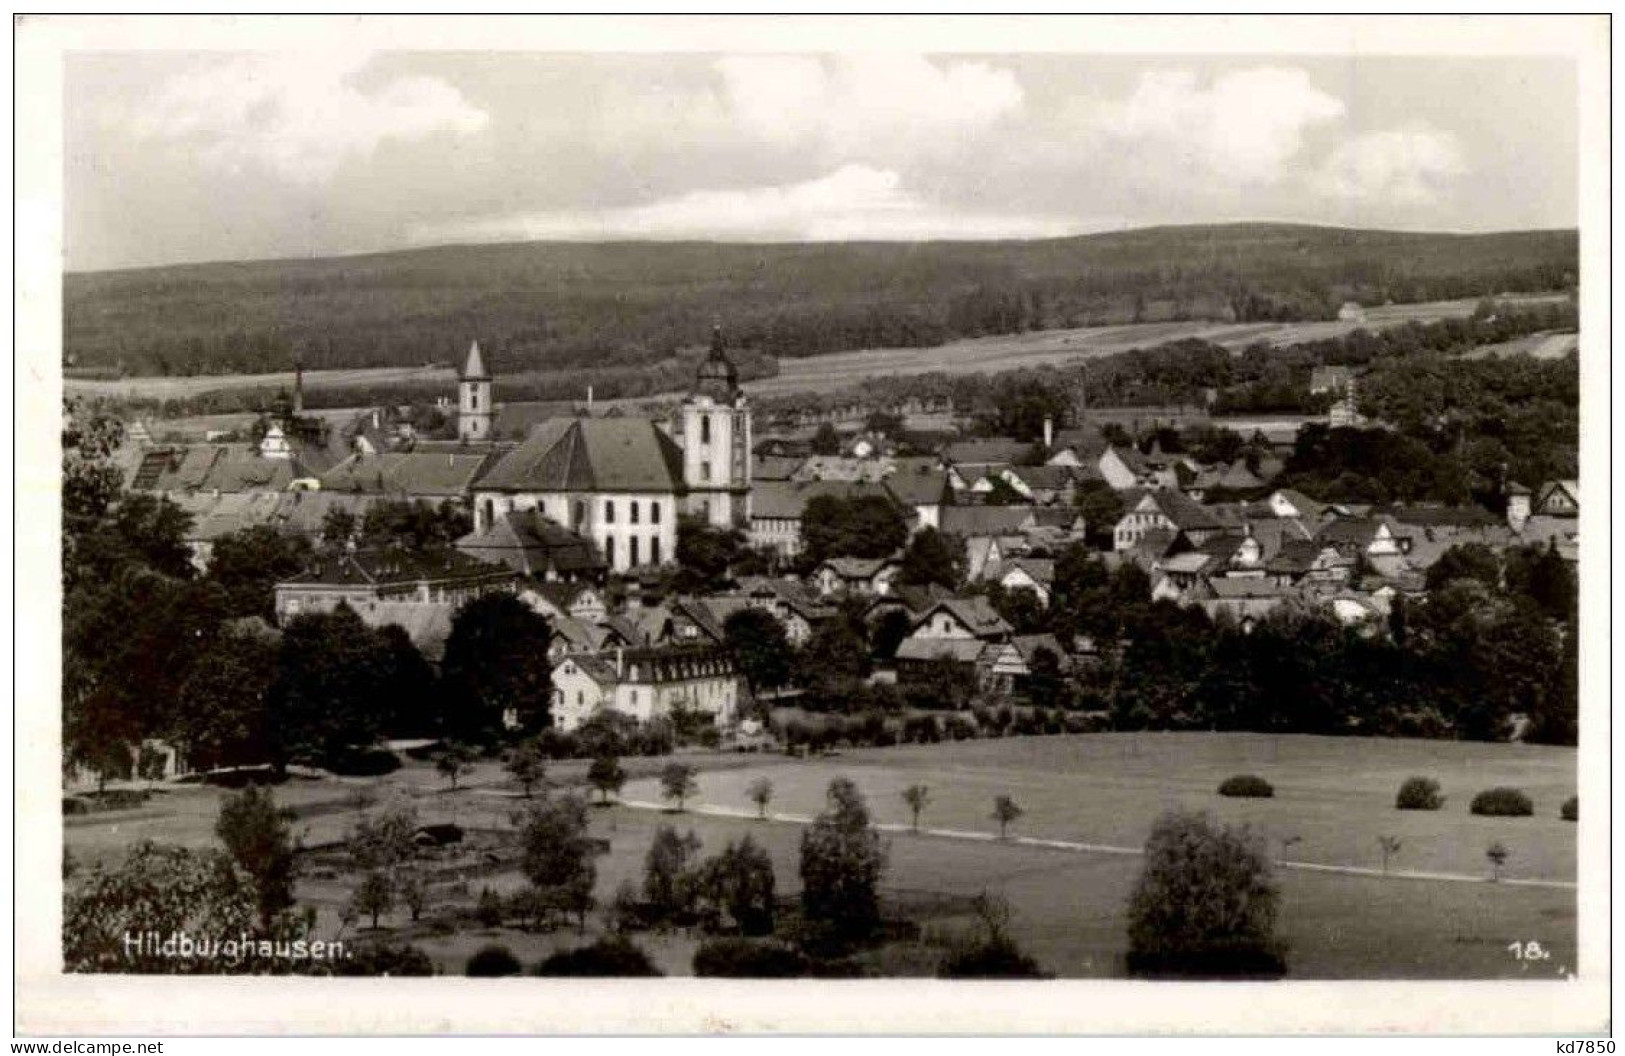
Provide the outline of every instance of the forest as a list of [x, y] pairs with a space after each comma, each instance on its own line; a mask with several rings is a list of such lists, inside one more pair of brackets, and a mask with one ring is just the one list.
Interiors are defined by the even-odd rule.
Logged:
[[1159, 228], [1044, 241], [742, 245], [705, 243], [534, 243], [443, 247], [354, 257], [221, 263], [65, 275], [63, 362], [69, 371], [106, 376], [217, 374], [260, 371], [300, 358], [311, 370], [450, 363], [477, 337], [507, 373], [590, 369], [628, 373], [676, 358], [679, 350], [702, 345], [714, 321], [724, 320], [734, 346], [778, 359], [873, 347], [932, 346], [958, 338], [1056, 328], [1186, 319], [1253, 321], [1331, 319], [1345, 301], [1370, 304], [1478, 297], [1505, 292], [1572, 289], [1577, 280], [1577, 231], [1475, 235], [1416, 234], [1268, 224]]

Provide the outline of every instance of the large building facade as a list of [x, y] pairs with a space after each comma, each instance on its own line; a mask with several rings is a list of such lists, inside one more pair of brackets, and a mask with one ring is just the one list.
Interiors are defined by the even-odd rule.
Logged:
[[[608, 569], [617, 572], [674, 561], [678, 515], [692, 513], [717, 526], [747, 526], [750, 514], [750, 411], [718, 333], [697, 373], [696, 383], [671, 425], [640, 417], [559, 417], [535, 425], [523, 443], [502, 455], [471, 485], [476, 533], [483, 533], [505, 515], [529, 509], [593, 542]], [[488, 438], [491, 400], [489, 380], [471, 397], [471, 379], [486, 374], [476, 346], [463, 373], [461, 408], [484, 408], [459, 415], [459, 435], [470, 441]]]

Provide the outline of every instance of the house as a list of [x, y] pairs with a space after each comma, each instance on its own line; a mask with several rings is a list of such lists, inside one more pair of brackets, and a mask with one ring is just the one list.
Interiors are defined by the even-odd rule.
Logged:
[[839, 481], [877, 483], [894, 471], [890, 460], [856, 456], [836, 456], [814, 455], [803, 460], [789, 478], [793, 481]]
[[1099, 430], [1095, 428], [1080, 428], [1069, 430], [1064, 430], [1057, 434], [1047, 453], [1046, 464], [1054, 466], [1065, 466], [1075, 468], [1087, 468], [1098, 473], [1100, 459], [1109, 445]]
[[1011, 466], [999, 471], [997, 476], [1009, 487], [1027, 500], [1043, 506], [1058, 505], [1071, 506], [1075, 500], [1077, 475], [1072, 467], [1053, 465], [1038, 466]]
[[996, 611], [983, 595], [941, 599], [917, 618], [909, 638], [926, 639], [973, 639], [987, 641], [1006, 639], [1012, 632], [1012, 628]]
[[[1027, 695], [1035, 669], [1048, 662], [1053, 662], [1055, 674], [1064, 677], [1070, 672], [1069, 656], [1052, 634], [1013, 636], [1009, 641], [984, 648], [976, 663], [980, 669], [978, 683], [984, 690], [1003, 695]], [[1051, 661], [1040, 659], [1043, 652], [1050, 654]]]
[[1292, 591], [1268, 578], [1218, 578], [1203, 581], [1192, 588], [1187, 597], [1203, 609], [1211, 619], [1226, 617], [1245, 627], [1250, 627], [1254, 622], [1282, 604], [1292, 595]]
[[1293, 489], [1278, 489], [1264, 499], [1264, 504], [1272, 515], [1279, 518], [1294, 518], [1310, 523], [1319, 521], [1328, 509], [1328, 504], [1319, 502]]
[[890, 500], [891, 493], [879, 483], [842, 481], [803, 481], [799, 482], [765, 482], [754, 485], [751, 495], [749, 542], [754, 547], [769, 547], [784, 557], [793, 557], [801, 551], [801, 523], [807, 504], [820, 495], [845, 500], [868, 496], [879, 496]]
[[1215, 512], [1176, 490], [1165, 488], [1148, 490], [1132, 490], [1124, 496], [1125, 512], [1114, 528], [1114, 550], [1130, 550], [1151, 530], [1182, 532], [1197, 546], [1225, 528], [1225, 524]]
[[1352, 564], [1362, 560], [1381, 573], [1396, 573], [1408, 567], [1404, 560], [1404, 549], [1395, 534], [1393, 524], [1384, 518], [1368, 517], [1337, 517], [1325, 523], [1314, 539], [1321, 547], [1330, 547]]
[[376, 454], [356, 453], [344, 459], [321, 476], [320, 483], [323, 491], [356, 494], [370, 494], [415, 500], [464, 502], [482, 471], [498, 457], [493, 449], [450, 444], [425, 444], [420, 449], [387, 451]]
[[1289, 586], [1345, 583], [1353, 577], [1356, 561], [1355, 557], [1343, 555], [1335, 546], [1312, 540], [1294, 540], [1284, 541], [1276, 554], [1267, 561], [1264, 572], [1280, 586]]
[[1028, 460], [1035, 450], [1032, 443], [1005, 437], [960, 440], [946, 445], [940, 453], [943, 462], [963, 472], [985, 471], [991, 469], [1014, 465]]
[[800, 646], [810, 639], [817, 626], [835, 614], [835, 609], [799, 581], [772, 577], [745, 577], [739, 584], [738, 596], [744, 604], [770, 613], [784, 625], [787, 637], [792, 645]]
[[807, 460], [803, 457], [790, 456], [758, 455], [753, 456], [753, 466], [752, 477], [755, 482], [775, 481], [780, 482], [792, 480]]
[[298, 486], [319, 486], [318, 477], [295, 456], [279, 426], [272, 422], [260, 444], [200, 444], [155, 446], [144, 451], [125, 484], [129, 490], [172, 496], [185, 493], [230, 494], [245, 492], [282, 492]]
[[568, 732], [602, 711], [615, 711], [642, 722], [670, 717], [674, 711], [687, 710], [709, 716], [720, 727], [735, 722], [744, 693], [743, 680], [728, 651], [708, 646], [666, 646], [650, 648], [618, 649], [587, 655], [568, 655], [553, 670], [552, 722], [555, 728]]
[[495, 592], [516, 592], [519, 576], [509, 568], [480, 561], [452, 549], [425, 551], [391, 549], [326, 553], [315, 556], [304, 570], [275, 585], [275, 610], [279, 624], [300, 615], [330, 612], [342, 603], [350, 606], [369, 624], [382, 625], [369, 618], [381, 603], [437, 604], [454, 608], [470, 600]]
[[1371, 515], [1383, 517], [1390, 525], [1394, 536], [1408, 566], [1417, 570], [1426, 570], [1454, 545], [1477, 543], [1495, 550], [1502, 550], [1521, 541], [1503, 519], [1478, 506], [1451, 506], [1441, 505], [1394, 505], [1374, 509]]
[[[1575, 561], [1578, 556], [1579, 496], [1578, 480], [1553, 481], [1542, 486], [1529, 507], [1530, 511], [1521, 524], [1514, 527], [1523, 543], [1554, 544], [1566, 560]], [[1509, 500], [1509, 521], [1511, 517], [1512, 504]]]
[[1316, 394], [1327, 392], [1342, 393], [1347, 391], [1353, 382], [1354, 378], [1353, 368], [1346, 366], [1317, 366], [1310, 372], [1309, 393]]
[[483, 561], [505, 565], [524, 576], [543, 581], [601, 580], [606, 569], [606, 562], [589, 540], [553, 521], [536, 509], [525, 509], [497, 516], [482, 530], [473, 531], [456, 540], [456, 547], [465, 554]]
[[940, 528], [940, 512], [944, 506], [952, 501], [952, 490], [949, 483], [947, 470], [921, 460], [899, 460], [898, 468], [884, 479], [883, 486], [897, 504], [914, 512], [916, 528]]
[[824, 560], [813, 572], [812, 579], [820, 594], [826, 597], [839, 593], [863, 595], [888, 593], [893, 581], [901, 569], [901, 562], [895, 558], [867, 558], [837, 557]]
[[1120, 491], [1133, 488], [1173, 487], [1177, 482], [1167, 473], [1152, 467], [1140, 453], [1131, 446], [1110, 445], [1100, 456], [1097, 467], [1103, 479], [1114, 489]]
[[999, 583], [1005, 590], [1026, 589], [1032, 590], [1042, 605], [1048, 607], [1053, 587], [1055, 560], [1046, 558], [1018, 557], [1003, 562], [985, 572], [985, 578]]
[[963, 540], [966, 550], [967, 565], [966, 573], [969, 579], [980, 578], [985, 567], [1025, 549], [1025, 533], [1033, 524], [1034, 507], [1028, 506], [950, 505], [942, 507], [939, 514], [940, 530]]
[[606, 600], [600, 588], [584, 581], [547, 581], [522, 587], [519, 592], [522, 599], [536, 611], [552, 619], [572, 619], [590, 627], [605, 619], [609, 612]]

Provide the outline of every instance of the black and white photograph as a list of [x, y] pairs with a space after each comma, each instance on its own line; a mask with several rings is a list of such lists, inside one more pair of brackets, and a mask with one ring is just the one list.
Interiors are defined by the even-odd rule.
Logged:
[[53, 1036], [338, 1033], [1390, 1032], [1607, 1034], [1610, 969], [1608, 16], [1279, 18], [627, 17], [18, 18], [17, 383], [16, 1030]]

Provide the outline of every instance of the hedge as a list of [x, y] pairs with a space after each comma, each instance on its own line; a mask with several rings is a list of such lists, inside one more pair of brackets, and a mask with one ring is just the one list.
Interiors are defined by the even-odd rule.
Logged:
[[1217, 791], [1220, 796], [1239, 798], [1273, 798], [1273, 786], [1266, 780], [1256, 775], [1244, 774], [1233, 776], [1222, 782]]

